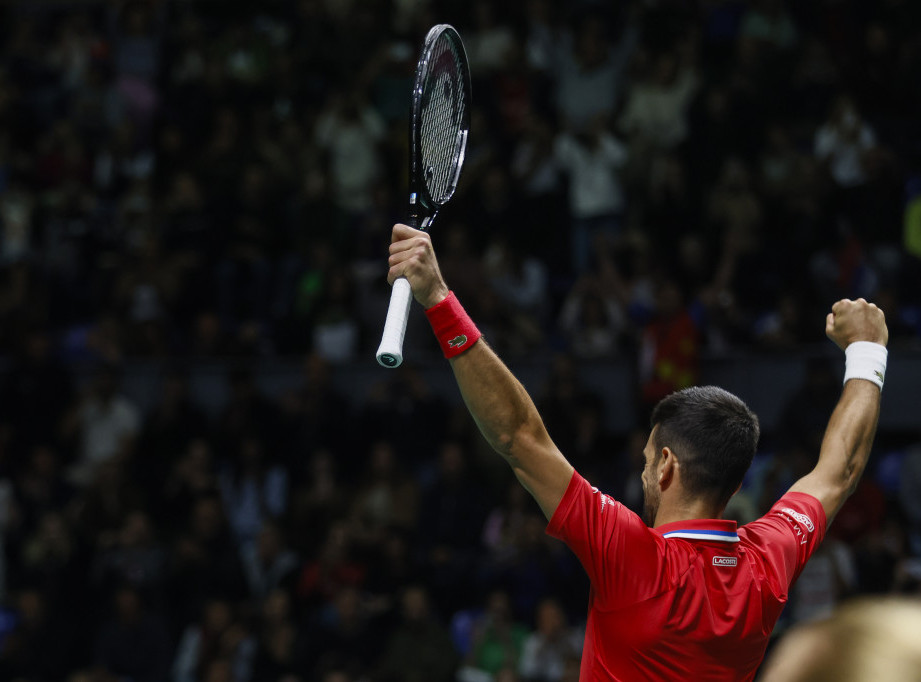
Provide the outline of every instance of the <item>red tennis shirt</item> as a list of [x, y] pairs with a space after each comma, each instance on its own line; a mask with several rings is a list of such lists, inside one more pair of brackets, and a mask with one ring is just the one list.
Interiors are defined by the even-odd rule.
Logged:
[[681, 521], [650, 528], [636, 514], [574, 474], [546, 532], [564, 541], [577, 554], [591, 581], [588, 618], [581, 667], [580, 682], [654, 680], [752, 680], [765, 653], [769, 637], [787, 599], [789, 589], [825, 535], [826, 517], [818, 499], [803, 493], [786, 493], [764, 517], [738, 528], [735, 521], [713, 519]]

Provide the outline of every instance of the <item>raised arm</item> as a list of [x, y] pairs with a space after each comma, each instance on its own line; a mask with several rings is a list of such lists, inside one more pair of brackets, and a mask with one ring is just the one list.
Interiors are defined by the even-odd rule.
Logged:
[[[536, 500], [547, 518], [552, 516], [564, 494], [572, 476], [573, 469], [552, 441], [532, 400], [524, 388], [484, 340], [480, 339], [467, 350], [451, 358], [450, 362], [463, 398], [481, 432], [492, 447], [509, 463], [518, 479]], [[443, 302], [449, 292], [440, 272], [429, 234], [398, 224], [393, 228], [389, 262], [388, 282], [404, 275], [409, 280], [415, 299], [427, 309]]]
[[[879, 417], [881, 387], [885, 372], [885, 346], [889, 339], [883, 311], [862, 299], [855, 300], [842, 300], [835, 303], [826, 320], [826, 333], [847, 355], [848, 370], [842, 394], [826, 429], [816, 467], [791, 487], [790, 491], [807, 493], [817, 498], [822, 503], [829, 524], [856, 487], [868, 460]], [[863, 345], [851, 346], [859, 342], [869, 342], [875, 346]]]

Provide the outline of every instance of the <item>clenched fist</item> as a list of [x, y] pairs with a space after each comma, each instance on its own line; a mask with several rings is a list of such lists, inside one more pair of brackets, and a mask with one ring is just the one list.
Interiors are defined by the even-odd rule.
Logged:
[[888, 341], [888, 332], [883, 311], [874, 304], [868, 302], [861, 297], [856, 300], [844, 299], [836, 301], [826, 319], [826, 334], [837, 346], [843, 350], [852, 343], [858, 341], [866, 341], [886, 345]]

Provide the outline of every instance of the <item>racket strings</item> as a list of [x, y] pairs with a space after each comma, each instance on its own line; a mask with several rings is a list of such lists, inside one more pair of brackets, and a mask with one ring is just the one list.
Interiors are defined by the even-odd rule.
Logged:
[[463, 142], [461, 131], [466, 106], [462, 67], [456, 50], [450, 39], [442, 38], [433, 46], [429, 73], [423, 88], [423, 105], [421, 110], [420, 143], [422, 171], [428, 192], [433, 201], [439, 204], [446, 202], [453, 192], [456, 176], [456, 166], [460, 159], [460, 146]]

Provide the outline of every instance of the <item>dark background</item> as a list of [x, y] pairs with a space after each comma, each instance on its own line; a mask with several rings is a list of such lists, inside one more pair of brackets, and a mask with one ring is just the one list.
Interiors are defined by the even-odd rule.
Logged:
[[544, 519], [471, 424], [419, 309], [412, 310], [405, 367], [390, 373], [373, 364], [389, 294], [385, 278], [390, 226], [405, 214], [407, 106], [416, 54], [430, 25], [449, 21], [461, 31], [471, 60], [475, 108], [468, 155], [457, 195], [432, 229], [443, 273], [492, 345], [526, 380], [556, 442], [585, 477], [635, 509], [641, 506], [639, 476], [648, 409], [664, 394], [693, 383], [716, 382], [735, 390], [763, 415], [764, 435], [754, 467], [727, 514], [743, 522], [759, 515], [815, 461], [822, 430], [838, 395], [843, 362], [822, 334], [825, 313], [838, 298], [865, 296], [887, 312], [892, 353], [880, 435], [868, 473], [796, 587], [777, 633], [858, 593], [918, 593], [921, 575], [921, 434], [918, 430], [921, 322], [921, 5], [911, 0], [528, 2], [426, 0], [96, 1], [9, 0], [0, 9], [0, 678], [20, 680], [395, 681], [576, 680], [588, 585], [569, 550], [543, 534]]

